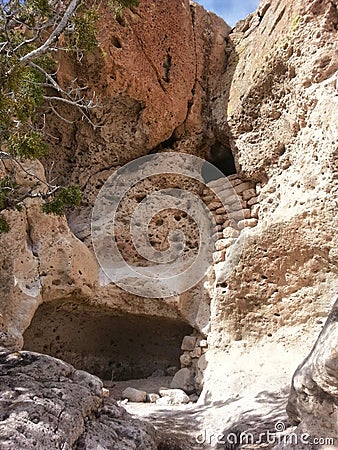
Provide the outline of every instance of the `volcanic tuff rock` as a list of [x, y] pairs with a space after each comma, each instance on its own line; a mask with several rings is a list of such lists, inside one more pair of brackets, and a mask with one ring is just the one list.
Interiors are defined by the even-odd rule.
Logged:
[[[139, 333], [151, 315], [153, 330], [166, 328], [167, 335], [175, 335], [178, 354], [182, 337], [190, 333], [189, 322], [205, 339], [198, 365], [199, 387], [204, 386], [200, 401], [223, 406], [212, 410], [223, 417], [214, 426], [230, 428], [236, 423], [263, 422], [262, 404], [268, 417], [282, 418], [272, 414], [276, 400], [281, 407], [293, 373], [309, 352], [332, 306], [338, 290], [337, 264], [338, 152], [337, 38], [338, 18], [336, 3], [330, 0], [263, 0], [257, 10], [232, 30], [219, 18], [193, 3], [177, 0], [156, 2], [142, 0], [140, 6], [116, 21], [108, 10], [101, 10], [100, 51], [77, 62], [65, 57], [58, 72], [61, 84], [73, 78], [98, 96], [102, 106], [92, 112], [93, 127], [65, 105], [57, 110], [68, 122], [47, 114], [46, 130], [52, 137], [50, 158], [43, 162], [46, 169], [54, 161], [53, 175], [61, 182], [78, 183], [84, 191], [83, 204], [66, 219], [41, 214], [38, 200], [26, 201], [24, 210], [7, 213], [12, 232], [1, 236], [1, 343], [18, 350], [22, 345], [22, 336], [33, 318], [29, 336], [40, 342], [49, 341], [45, 351], [60, 351], [73, 332], [77, 317], [81, 317], [81, 333], [93, 344], [93, 319], [108, 324], [115, 313], [114, 323], [124, 324], [122, 335], [137, 323]], [[211, 269], [208, 280], [176, 298], [167, 301], [137, 297], [107, 283], [98, 268], [90, 243], [90, 213], [97, 194], [107, 178], [119, 167], [144, 154], [173, 150], [191, 153], [212, 160], [212, 149], [223, 146], [232, 150], [239, 180], [248, 182], [246, 196], [253, 202], [250, 211], [256, 227], [235, 231], [220, 221], [218, 248], [220, 263], [233, 242], [219, 240], [241, 237], [244, 244], [243, 255], [230, 277], [217, 278]], [[330, 321], [310, 357], [294, 378], [306, 382], [313, 377], [321, 390], [333, 392], [335, 374], [315, 376], [317, 363], [323, 367], [323, 359], [312, 360], [323, 344], [325, 359], [335, 327]], [[328, 405], [336, 412], [332, 398], [319, 407], [316, 387], [310, 392], [311, 406], [296, 396], [304, 389], [296, 384], [290, 401], [292, 416], [315, 429], [320, 421], [319, 412]], [[64, 333], [55, 344], [61, 316]], [[78, 351], [73, 359], [84, 365], [84, 357]], [[29, 169], [43, 175], [41, 166], [33, 164]], [[337, 433], [336, 424], [330, 423], [330, 433]], [[40, 317], [50, 326], [41, 330]], [[163, 246], [165, 234], [156, 243]], [[322, 342], [328, 333], [327, 348]], [[42, 302], [40, 313], [33, 317]], [[257, 411], [252, 418], [248, 410]], [[109, 345], [102, 340], [98, 346]]]
[[[142, 1], [139, 8], [128, 12], [117, 21], [109, 10], [102, 10], [99, 40], [101, 48], [93, 55], [83, 58], [81, 64], [65, 56], [58, 73], [60, 84], [76, 78], [79, 85], [88, 85], [90, 90], [98, 94], [100, 106], [91, 113], [95, 127], [78, 117], [77, 112], [65, 105], [57, 106], [59, 113], [69, 121], [63, 121], [46, 111], [46, 131], [51, 138], [49, 159], [44, 162], [49, 174], [59, 182], [78, 183], [84, 192], [82, 206], [68, 216], [68, 225], [63, 218], [42, 215], [39, 210], [39, 200], [27, 201], [27, 206], [21, 213], [9, 212], [8, 217], [12, 230], [7, 236], [0, 236], [3, 263], [1, 267], [2, 290], [3, 344], [18, 348], [22, 347], [22, 335], [29, 324], [38, 306], [43, 302], [67, 298], [96, 305], [100, 304], [119, 313], [177, 318], [181, 316], [193, 325], [201, 328], [205, 325], [204, 310], [208, 312], [208, 300], [200, 302], [200, 289], [189, 298], [189, 309], [185, 297], [164, 301], [133, 296], [112, 285], [107, 285], [104, 274], [100, 273], [95, 257], [72, 233], [91, 246], [89, 234], [92, 206], [99, 190], [104, 182], [118, 167], [135, 158], [149, 153], [172, 148], [204, 156], [208, 154], [215, 137], [208, 122], [209, 100], [216, 85], [214, 74], [223, 69], [226, 62], [225, 39], [231, 28], [220, 19], [197, 5], [189, 5], [189, 1], [153, 2]], [[159, 244], [166, 240], [164, 232]], [[42, 180], [41, 167], [32, 171], [38, 170]]]
[[338, 439], [338, 433], [336, 428], [338, 421], [338, 349], [337, 345], [338, 339], [338, 300], [337, 300], [318, 339], [315, 344], [310, 354], [298, 368], [293, 377], [292, 388], [287, 408], [288, 414], [292, 423], [298, 425], [297, 434], [307, 433], [313, 437]]
[[[79, 183], [84, 193], [84, 199], [80, 211], [70, 215], [69, 222], [76, 235], [83, 239], [89, 236], [89, 224], [92, 206], [103, 183], [116, 169], [136, 158], [159, 151], [174, 149], [204, 157], [208, 155], [210, 147], [216, 140], [209, 123], [209, 99], [213, 94], [217, 81], [214, 75], [224, 70], [226, 62], [225, 39], [231, 28], [214, 14], [209, 14], [197, 4], [189, 5], [189, 1], [153, 2], [147, 0], [141, 2], [137, 9], [126, 12], [123, 18], [116, 21], [108, 8], [101, 12], [102, 21], [99, 34], [100, 50], [78, 63], [66, 58], [60, 68], [60, 78], [65, 82], [75, 77], [80, 85], [89, 86], [91, 91], [96, 93], [102, 105], [91, 113], [95, 128], [85, 121], [76, 121], [73, 125], [63, 124], [53, 116], [48, 117], [48, 132], [56, 139], [51, 141], [52, 149], [49, 160], [55, 162], [54, 171], [61, 181]], [[59, 111], [68, 117], [73, 113], [67, 108]]]
[[104, 396], [101, 379], [82, 371], [74, 369], [71, 365], [52, 357], [31, 352], [12, 352], [2, 349], [0, 353], [0, 448], [4, 450], [15, 449], [36, 449], [41, 450], [59, 448], [69, 449], [73, 448], [90, 449], [96, 448], [98, 441], [103, 448], [126, 449], [141, 449], [146, 450], [158, 448], [154, 428], [134, 419], [123, 409], [110, 400], [106, 405], [103, 401]]
[[209, 349], [206, 355], [208, 363], [202, 397], [205, 401], [217, 400], [221, 396], [226, 400], [236, 391], [240, 397], [251, 396], [257, 400], [269, 385], [269, 392], [280, 392], [281, 386], [287, 386], [294, 371], [307, 354], [332, 306], [338, 290], [337, 244], [338, 170], [337, 156], [338, 116], [337, 74], [338, 62], [337, 32], [338, 16], [335, 2], [328, 1], [262, 1], [257, 12], [240, 22], [227, 39], [230, 54], [226, 70], [219, 78], [219, 93], [211, 102], [211, 120], [216, 131], [230, 135], [230, 142], [241, 177], [258, 181], [259, 218], [257, 227], [245, 231], [245, 244], [241, 260], [224, 285], [218, 287], [211, 300], [211, 330], [208, 337]]

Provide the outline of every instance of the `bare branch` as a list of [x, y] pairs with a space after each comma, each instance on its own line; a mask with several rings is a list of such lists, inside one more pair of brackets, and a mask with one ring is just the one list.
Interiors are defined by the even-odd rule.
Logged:
[[71, 1], [59, 23], [55, 29], [50, 35], [46, 41], [39, 47], [33, 50], [27, 54], [20, 58], [20, 62], [24, 65], [33, 59], [38, 57], [48, 52], [51, 45], [55, 40], [57, 40], [60, 35], [66, 27], [69, 20], [75, 11], [79, 4], [81, 0], [71, 0]]
[[54, 180], [54, 178], [52, 182], [52, 174], [54, 167], [55, 163], [56, 162], [52, 161], [51, 165], [48, 171], [48, 180], [49, 184], [52, 184]]
[[38, 65], [34, 63], [31, 61], [29, 64], [31, 67], [37, 70], [41, 73], [42, 73], [55, 89], [59, 92], [63, 91], [62, 90], [58, 83], [54, 80], [52, 76], [49, 74], [42, 68]]
[[12, 158], [10, 154], [6, 152], [2, 151], [0, 151], [0, 156], [1, 160], [7, 159], [11, 159]]
[[31, 192], [38, 186], [36, 186], [32, 188], [20, 198], [16, 201], [16, 204], [20, 203], [26, 198], [40, 198], [45, 199], [51, 196], [58, 190], [62, 187], [60, 186], [55, 186], [50, 190], [47, 192], [39, 192], [32, 194]]
[[35, 174], [33, 174], [28, 171], [24, 167], [18, 159], [14, 157], [10, 158], [16, 163], [17, 163], [23, 172], [24, 172], [28, 175], [36, 179], [41, 183], [48, 187], [48, 189], [53, 189], [57, 187], [58, 186], [54, 186], [48, 185], [50, 184], [43, 180]]
[[26, 40], [22, 42], [15, 48], [14, 48], [13, 52], [17, 52], [19, 49], [25, 45], [28, 45], [34, 42], [38, 39], [39, 35], [39, 32], [38, 34], [33, 37], [33, 38]]
[[6, 42], [1, 42], [0, 45], [1, 47], [0, 50], [1, 53], [8, 44], [7, 40]]
[[66, 103], [77, 107], [81, 109], [88, 109], [88, 107], [87, 105], [82, 103], [83, 100], [84, 102], [84, 98], [82, 98], [78, 100], [72, 100], [61, 97], [59, 97], [51, 96], [53, 97], [47, 96], [42, 97], [46, 100], [51, 101], [58, 101]]
[[[43, 180], [35, 174], [29, 172], [16, 157], [7, 152], [1, 151], [0, 154], [0, 159], [3, 160], [8, 160], [12, 163], [15, 162], [20, 168], [20, 169], [28, 175], [36, 179], [41, 183], [48, 187], [48, 189], [53, 189], [57, 186], [51, 186], [50, 184]], [[12, 166], [13, 168], [14, 170], [14, 166]]]
[[69, 124], [73, 124], [75, 122], [67, 119], [57, 112], [57, 111], [50, 103], [49, 105], [51, 109], [52, 109], [53, 113], [63, 121]]

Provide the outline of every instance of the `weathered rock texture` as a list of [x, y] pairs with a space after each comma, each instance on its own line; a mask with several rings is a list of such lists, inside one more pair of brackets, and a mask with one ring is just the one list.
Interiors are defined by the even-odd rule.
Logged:
[[[78, 62], [65, 57], [58, 75], [62, 84], [76, 77], [80, 86], [88, 86], [89, 95], [96, 91], [102, 105], [91, 113], [92, 125], [65, 106], [56, 106], [67, 122], [51, 114], [46, 105], [47, 131], [51, 137], [51, 155], [43, 164], [48, 172], [54, 160], [52, 175], [58, 182], [78, 183], [84, 192], [82, 205], [65, 219], [42, 215], [38, 200], [27, 201], [22, 212], [7, 212], [12, 232], [0, 236], [2, 264], [0, 268], [1, 344], [14, 349], [22, 348], [24, 331], [33, 323], [26, 336], [42, 345], [45, 330], [40, 336], [34, 316], [41, 317], [47, 311], [47, 323], [57, 323], [60, 317], [69, 324], [58, 346], [62, 358], [62, 344], [71, 343], [73, 311], [66, 306], [74, 303], [89, 325], [91, 312], [111, 317], [117, 322], [151, 319], [157, 330], [170, 324], [163, 336], [176, 332], [175, 345], [188, 335], [196, 338], [194, 348], [185, 349], [176, 364], [193, 371], [198, 391], [203, 389], [200, 402], [216, 403], [217, 408], [210, 408], [221, 420], [211, 422], [214, 432], [233, 429], [234, 424], [270, 423], [285, 418], [282, 414], [285, 397], [293, 372], [308, 353], [332, 306], [338, 290], [338, 221], [338, 153], [337, 38], [338, 16], [336, 2], [329, 0], [262, 1], [258, 10], [231, 30], [223, 21], [194, 3], [178, 0], [156, 2], [142, 0], [139, 6], [116, 21], [108, 10], [101, 11], [100, 50]], [[210, 206], [219, 222], [214, 265], [206, 280], [179, 296], [167, 300], [143, 298], [123, 291], [104, 279], [92, 251], [90, 235], [91, 208], [102, 185], [116, 169], [139, 156], [171, 150], [194, 154], [213, 161], [228, 161], [223, 170], [236, 187], [242, 185], [243, 221], [234, 223], [221, 212], [219, 202]], [[218, 265], [233, 248], [239, 233], [244, 244], [242, 258], [228, 278]], [[299, 403], [296, 415], [307, 423], [310, 410]], [[72, 361], [85, 361], [82, 348], [72, 356]], [[165, 241], [161, 231], [153, 242], [161, 248]], [[33, 164], [30, 169], [44, 176], [41, 166]], [[95, 333], [81, 331], [90, 344]], [[126, 254], [131, 256], [129, 244], [122, 241]], [[186, 221], [181, 228], [194, 236]], [[164, 362], [172, 364], [171, 355], [165, 355]], [[329, 425], [333, 434], [337, 429], [333, 422]], [[93, 358], [87, 368], [96, 365]]]
[[298, 425], [297, 432], [299, 436], [303, 433], [308, 433], [312, 439], [317, 438], [317, 439], [330, 438], [336, 440], [338, 439], [338, 435], [336, 427], [338, 422], [338, 349], [337, 345], [338, 339], [338, 302], [337, 300], [323, 329], [310, 354], [298, 368], [293, 378], [292, 388], [287, 408], [288, 414], [292, 423]]
[[214, 129], [231, 135], [230, 144], [242, 179], [255, 180], [259, 185], [258, 200], [260, 206], [257, 226], [245, 232], [245, 244], [242, 258], [224, 287], [215, 289], [211, 303], [211, 330], [208, 337], [209, 350], [206, 355], [207, 365], [203, 397], [204, 401], [216, 401], [221, 397], [226, 400], [235, 392], [241, 397], [252, 398], [259, 409], [260, 392], [278, 392], [288, 381], [301, 360], [307, 355], [313, 342], [333, 304], [338, 289], [337, 266], [337, 207], [338, 175], [337, 152], [337, 67], [338, 61], [336, 36], [338, 19], [336, 5], [330, 1], [292, 2], [284, 1], [278, 2], [262, 1], [257, 12], [238, 24], [227, 39], [230, 55], [225, 73], [219, 75], [220, 92], [212, 101], [211, 114]]
[[[10, 211], [5, 213], [11, 228], [10, 233], [1, 235], [1, 290], [0, 302], [3, 325], [0, 331], [0, 342], [6, 346], [18, 349], [22, 346], [22, 333], [28, 326], [38, 306], [44, 301], [56, 300], [69, 296], [83, 299], [90, 296], [97, 277], [97, 264], [92, 254], [82, 242], [78, 240], [70, 230], [64, 217], [59, 217], [43, 214], [41, 210], [41, 202], [36, 199], [30, 199], [25, 202], [22, 212]], [[40, 163], [26, 164], [27, 171], [44, 179], [43, 169]], [[33, 177], [26, 177], [26, 183], [28, 187], [35, 185], [36, 181]], [[22, 171], [17, 170], [16, 176], [19, 180], [23, 178]]]
[[[315, 322], [322, 313], [321, 305], [327, 313], [332, 302], [337, 281], [335, 251], [336, 245], [337, 167], [335, 138], [337, 134], [334, 109], [327, 106], [337, 102], [336, 79], [332, 70], [315, 81], [305, 77], [305, 73], [313, 73], [323, 59], [336, 59], [335, 22], [337, 13], [330, 1], [318, 3], [284, 2], [274, 5], [269, 2], [262, 2], [258, 11], [239, 25], [229, 36], [229, 44], [233, 49], [221, 84], [229, 89], [215, 101], [218, 107], [212, 109], [214, 119], [221, 129], [230, 127], [232, 147], [242, 175], [263, 182], [258, 198], [260, 204], [259, 225], [247, 234], [247, 242], [241, 262], [228, 284], [228, 292], [222, 302], [228, 313], [227, 320], [234, 316], [232, 336], [239, 338], [251, 334], [260, 337], [279, 328], [278, 324], [293, 324], [293, 310]], [[265, 319], [267, 315], [272, 319], [272, 313], [280, 314], [271, 322]], [[221, 114], [227, 104], [227, 123]], [[307, 306], [301, 314], [299, 308], [304, 301]], [[299, 125], [291, 134], [291, 122]], [[274, 150], [277, 145], [284, 146], [279, 153]], [[319, 29], [315, 40], [313, 31], [315, 26]], [[299, 115], [305, 116], [300, 125]], [[284, 72], [277, 71], [283, 66]], [[224, 316], [219, 319], [224, 324]]]
[[101, 380], [94, 376], [80, 370], [75, 370], [72, 366], [52, 357], [31, 352], [12, 352], [1, 349], [0, 354], [0, 448], [4, 450], [15, 449], [69, 449], [73, 448], [84, 449], [104, 448], [125, 449], [158, 449], [158, 441], [152, 427], [132, 418], [124, 409], [118, 406], [111, 400], [104, 405], [104, 394]]
[[[189, 0], [175, 0], [169, 5], [165, 2], [153, 2], [145, 0], [134, 11], [127, 11], [122, 19], [115, 21], [109, 9], [102, 12], [102, 24], [99, 38], [101, 50], [77, 64], [72, 60], [65, 59], [60, 71], [60, 76], [65, 82], [76, 75], [80, 85], [90, 87], [91, 92], [96, 91], [103, 106], [94, 110], [92, 119], [97, 129], [84, 121], [76, 121], [73, 126], [62, 124], [52, 116], [48, 118], [48, 130], [54, 138], [50, 161], [55, 161], [54, 172], [61, 181], [79, 183], [84, 192], [84, 200], [80, 210], [69, 216], [69, 222], [76, 235], [83, 239], [89, 236], [91, 208], [104, 181], [119, 167], [136, 158], [155, 152], [173, 149], [205, 157], [209, 155], [210, 148], [216, 141], [209, 123], [209, 100], [215, 85], [214, 73], [223, 70], [225, 62], [225, 38], [231, 29], [221, 19], [196, 5], [189, 5]], [[72, 113], [66, 110], [65, 115]]]
[[86, 370], [106, 380], [124, 380], [149, 377], [156, 369], [164, 370], [178, 364], [181, 351], [180, 348], [182, 337], [191, 331], [191, 327], [180, 320], [175, 319], [128, 315], [119, 315], [106, 308], [87, 305], [73, 299], [69, 300], [56, 301], [42, 304], [35, 314], [30, 326], [24, 334], [25, 349], [49, 354], [65, 360], [79, 369]]
[[[133, 296], [111, 284], [107, 284], [90, 249], [90, 222], [93, 203], [104, 181], [121, 165], [145, 154], [172, 149], [209, 157], [216, 138], [209, 123], [209, 99], [215, 86], [214, 73], [217, 68], [225, 69], [225, 38], [231, 29], [222, 20], [185, 0], [168, 4], [144, 0], [137, 9], [128, 12], [117, 21], [109, 10], [101, 11], [102, 22], [99, 39], [101, 48], [96, 54], [83, 58], [81, 64], [67, 57], [62, 61], [59, 73], [60, 83], [65, 83], [71, 78], [76, 78], [80, 86], [89, 85], [89, 94], [96, 92], [102, 105], [90, 114], [95, 128], [67, 106], [54, 105], [68, 121], [63, 121], [52, 114], [46, 105], [46, 125], [51, 147], [50, 158], [44, 162], [48, 174], [58, 182], [78, 183], [84, 193], [81, 207], [68, 215], [68, 225], [65, 219], [41, 214], [38, 200], [27, 202], [23, 211], [7, 213], [12, 231], [7, 235], [0, 236], [3, 262], [1, 269], [2, 284], [1, 311], [3, 317], [2, 344], [18, 349], [23, 345], [22, 336], [40, 304], [51, 301], [73, 301], [104, 308], [118, 315], [131, 314], [181, 320], [201, 330], [209, 321], [208, 293], [199, 286], [191, 295], [164, 301]], [[154, 244], [161, 246], [164, 239], [155, 235]], [[44, 175], [40, 167], [31, 167], [32, 172], [37, 170], [43, 180]], [[128, 256], [128, 242], [120, 242]], [[176, 222], [173, 214], [168, 223]], [[183, 229], [190, 223], [187, 219]], [[194, 240], [191, 245], [194, 252]]]

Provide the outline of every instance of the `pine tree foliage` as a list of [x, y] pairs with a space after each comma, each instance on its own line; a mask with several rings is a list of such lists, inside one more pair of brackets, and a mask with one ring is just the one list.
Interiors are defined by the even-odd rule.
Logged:
[[[76, 58], [81, 59], [84, 54], [97, 48], [98, 5], [95, 1], [89, 2], [81, 0], [0, 0], [0, 173], [6, 173], [6, 159], [18, 163], [23, 160], [45, 157], [48, 151], [48, 146], [44, 138], [44, 128], [38, 127], [39, 107], [43, 104], [49, 104], [55, 112], [54, 106], [58, 102], [64, 102], [79, 110], [83, 118], [90, 120], [90, 110], [98, 104], [95, 97], [87, 98], [82, 87], [77, 86], [75, 79], [67, 88], [59, 86], [57, 73], [58, 63], [57, 59], [61, 51], [72, 52]], [[81, 191], [77, 186], [62, 187], [48, 184], [47, 192], [34, 193], [34, 197], [39, 196], [46, 201], [42, 209], [47, 213], [64, 214], [67, 207], [80, 204]], [[0, 232], [8, 231], [9, 227], [1, 213], [3, 209], [17, 207], [24, 198], [33, 196], [32, 191], [28, 190], [25, 197], [17, 186], [9, 178], [0, 176]], [[115, 15], [120, 16], [125, 8], [137, 7], [139, 0], [107, 0]]]
[[79, 206], [81, 199], [81, 192], [78, 186], [72, 185], [73, 186], [64, 187], [60, 188], [52, 200], [42, 205], [43, 212], [50, 214], [60, 215], [64, 214], [67, 207], [72, 206]]

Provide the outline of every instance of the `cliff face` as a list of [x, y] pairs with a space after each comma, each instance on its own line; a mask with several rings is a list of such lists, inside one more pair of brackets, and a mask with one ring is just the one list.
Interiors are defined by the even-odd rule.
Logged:
[[[169, 5], [165, 2], [142, 2], [136, 10], [126, 12], [123, 18], [116, 21], [109, 9], [101, 12], [102, 21], [99, 36], [100, 48], [96, 54], [82, 60], [81, 65], [65, 59], [59, 74], [64, 82], [73, 79], [75, 73], [81, 86], [88, 86], [91, 93], [97, 93], [99, 107], [92, 111], [91, 118], [94, 124], [94, 128], [86, 121], [60, 125], [60, 121], [53, 116], [48, 117], [48, 131], [55, 139], [49, 161], [55, 161], [54, 172], [62, 181], [79, 183], [83, 189], [84, 199], [82, 209], [69, 217], [69, 222], [76, 235], [83, 239], [89, 236], [91, 208], [104, 181], [118, 168], [138, 157], [170, 149], [187, 152], [204, 158], [208, 156], [208, 152], [215, 139], [209, 119], [209, 98], [213, 96], [218, 74], [226, 65], [225, 39], [231, 28], [213, 14], [208, 14], [200, 6], [190, 6], [188, 0], [175, 0]], [[72, 118], [67, 107], [65, 112], [60, 111], [65, 117]]]
[[[169, 8], [165, 2], [155, 3], [145, 1], [135, 10], [126, 12], [123, 18], [115, 21], [110, 10], [102, 10], [99, 39], [100, 47], [96, 54], [83, 59], [80, 63], [66, 57], [62, 60], [58, 80], [63, 83], [75, 78], [80, 86], [88, 86], [89, 96], [96, 92], [99, 106], [91, 112], [90, 121], [80, 119], [77, 111], [66, 106], [57, 106], [58, 114], [66, 120], [62, 120], [46, 107], [46, 130], [50, 140], [50, 157], [44, 163], [49, 175], [61, 183], [78, 183], [83, 191], [82, 207], [69, 215], [68, 220], [41, 215], [38, 200], [27, 203], [27, 212], [9, 213], [12, 232], [1, 237], [4, 262], [1, 277], [7, 282], [2, 285], [2, 311], [4, 326], [4, 343], [17, 348], [22, 346], [22, 334], [29, 324], [40, 303], [66, 299], [75, 301], [74, 309], [84, 302], [102, 306], [116, 312], [178, 319], [185, 306], [180, 299], [158, 300], [132, 296], [112, 285], [107, 285], [102, 279], [96, 259], [91, 249], [90, 224], [93, 204], [104, 181], [122, 165], [145, 154], [171, 148], [196, 154], [206, 156], [215, 140], [207, 118], [208, 102], [214, 84], [213, 69], [225, 66], [225, 38], [230, 29], [221, 19], [197, 6], [190, 6], [188, 1], [171, 3]], [[201, 299], [196, 297], [191, 303], [190, 311], [183, 312], [184, 319], [189, 315], [188, 323], [194, 324]], [[44, 177], [42, 168], [37, 165], [27, 169]], [[52, 325], [57, 320], [50, 311]], [[35, 183], [27, 177], [26, 184]], [[12, 249], [9, 255], [6, 248]]]
[[323, 436], [329, 436], [335, 433], [338, 420], [337, 401], [338, 385], [337, 366], [338, 312], [338, 301], [336, 301], [322, 331], [309, 355], [297, 369], [293, 378], [291, 392], [287, 408], [288, 414], [293, 424], [299, 425], [298, 430], [298, 434], [309, 432], [312, 436], [321, 432]]
[[[200, 387], [204, 384], [200, 402], [240, 401], [221, 410], [227, 417], [227, 432], [240, 420], [243, 424], [271, 419], [271, 398], [283, 409], [293, 372], [311, 349], [333, 304], [338, 289], [337, 264], [338, 153], [337, 38], [338, 17], [336, 4], [329, 0], [262, 1], [258, 10], [231, 30], [223, 21], [196, 4], [177, 0], [157, 2], [143, 0], [138, 8], [126, 12], [123, 18], [115, 21], [109, 10], [101, 10], [100, 50], [78, 62], [64, 58], [60, 68], [60, 83], [74, 79], [91, 94], [97, 95], [99, 106], [90, 113], [90, 121], [80, 119], [78, 112], [59, 105], [57, 117], [46, 108], [46, 131], [51, 137], [51, 153], [44, 165], [59, 182], [78, 183], [83, 191], [82, 205], [65, 219], [41, 214], [38, 200], [27, 201], [23, 211], [7, 213], [12, 232], [1, 236], [1, 344], [18, 350], [23, 344], [23, 335], [28, 327], [24, 345], [64, 358], [78, 368], [100, 367], [100, 374], [113, 370], [114, 357], [123, 358], [96, 330], [92, 323], [116, 329], [121, 336], [136, 331], [130, 345], [154, 343], [160, 350], [149, 349], [138, 355], [145, 366], [158, 358], [165, 367], [179, 357], [181, 339], [193, 331], [195, 344], [185, 352]], [[141, 156], [170, 150], [195, 155], [216, 163], [227, 161], [226, 174], [238, 172], [229, 179], [240, 198], [246, 222], [239, 230], [211, 198], [207, 206], [216, 211], [217, 254], [205, 280], [189, 291], [170, 299], [143, 298], [126, 292], [104, 280], [92, 249], [90, 230], [91, 212], [97, 195], [107, 178], [123, 165]], [[317, 422], [306, 427], [312, 412], [297, 396], [304, 388], [295, 386], [291, 401], [298, 406], [291, 413], [300, 420], [303, 431], [321, 431]], [[243, 244], [242, 256], [229, 278], [224, 277], [224, 254], [239, 235]], [[329, 386], [321, 411], [337, 410], [336, 377], [330, 373], [324, 384]], [[182, 228], [192, 242], [196, 235], [187, 218], [182, 218]], [[154, 245], [163, 246], [168, 234], [162, 223]], [[43, 178], [43, 167], [37, 162], [26, 167]], [[203, 198], [206, 194], [189, 181], [183, 185]], [[311, 361], [298, 370], [296, 380], [302, 379], [301, 371], [317, 365], [312, 355]], [[174, 187], [178, 180], [166, 177], [160, 182]], [[248, 404], [256, 410], [255, 417], [245, 413]], [[32, 183], [21, 171], [20, 182]], [[127, 203], [126, 212], [137, 202], [138, 191], [134, 202]], [[226, 423], [221, 419], [217, 427], [222, 432]], [[74, 322], [81, 337], [74, 339]], [[166, 347], [162, 339], [175, 336]], [[88, 363], [83, 342], [91, 354]], [[132, 360], [122, 360], [130, 368]], [[333, 421], [329, 428], [335, 433]]]
[[336, 38], [338, 19], [336, 5], [332, 2], [276, 2], [262, 1], [257, 12], [238, 24], [228, 37], [228, 45], [232, 50], [221, 82], [222, 90], [214, 101], [211, 111], [215, 128], [230, 134], [231, 145], [240, 174], [244, 177], [258, 181], [260, 210], [258, 225], [247, 233], [242, 258], [227, 282], [226, 292], [219, 290], [214, 296], [211, 305], [211, 330], [209, 340], [213, 349], [209, 354], [209, 368], [205, 396], [215, 399], [221, 394], [226, 398], [234, 391], [240, 395], [251, 395], [259, 401], [259, 391], [274, 390], [276, 381], [281, 387], [310, 349], [334, 301], [337, 290], [337, 157], [337, 45]]

